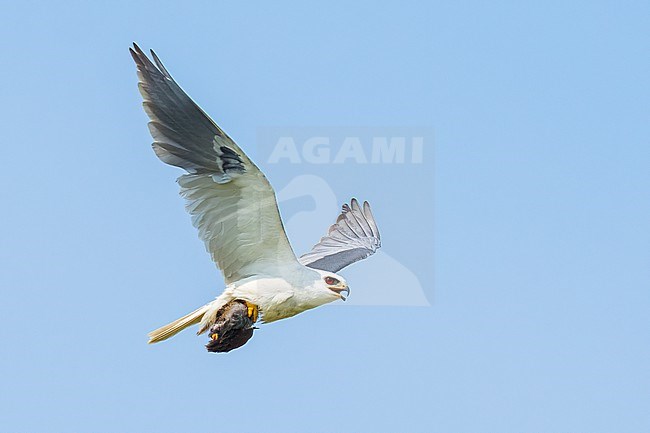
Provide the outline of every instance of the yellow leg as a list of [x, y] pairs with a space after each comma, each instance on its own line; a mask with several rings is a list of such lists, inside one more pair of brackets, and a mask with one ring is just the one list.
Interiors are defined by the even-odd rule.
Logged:
[[254, 322], [258, 321], [258, 317], [259, 311], [257, 305], [255, 305], [246, 301], [246, 305], [248, 310], [248, 317]]
[[211, 339], [213, 340], [217, 340], [218, 339], [218, 335], [219, 334], [215, 333], [211, 335]]

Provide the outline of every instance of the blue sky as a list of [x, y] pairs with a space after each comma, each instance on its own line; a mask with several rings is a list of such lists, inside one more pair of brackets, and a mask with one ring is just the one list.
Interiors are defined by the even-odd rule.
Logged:
[[[0, 339], [0, 410], [5, 431], [176, 432], [180, 431], [349, 432], [637, 432], [650, 430], [650, 163], [648, 2], [344, 2], [24, 2], [0, 4], [0, 46], [3, 58], [0, 114], [3, 118], [2, 221], [0, 228]], [[244, 348], [219, 357], [204, 351], [205, 338], [186, 332], [160, 345], [146, 346], [146, 332], [211, 300], [224, 286], [185, 213], [174, 180], [181, 172], [159, 162], [153, 154], [128, 47], [133, 42], [155, 49], [179, 83], [259, 164], [279, 192], [299, 175], [322, 178], [338, 204], [354, 195], [371, 201], [381, 225], [385, 254], [406, 273], [392, 272], [377, 256], [344, 271], [358, 302], [378, 290], [385, 305], [327, 306], [262, 328]], [[422, 164], [269, 164], [269, 129], [298, 134], [306, 128], [335, 138], [351, 130], [430, 132]], [[295, 248], [301, 252], [321, 236], [338, 209], [315, 213], [316, 202], [300, 194], [281, 207]], [[416, 283], [430, 306], [401, 305]]]

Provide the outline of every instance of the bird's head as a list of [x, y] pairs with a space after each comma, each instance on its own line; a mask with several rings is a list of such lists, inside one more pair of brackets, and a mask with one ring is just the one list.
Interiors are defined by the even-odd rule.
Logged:
[[[338, 299], [345, 301], [349, 295], [350, 291], [348, 286], [344, 278], [334, 273], [319, 270], [320, 278], [318, 286], [323, 289], [327, 291]], [[342, 293], [345, 292], [345, 295]]]

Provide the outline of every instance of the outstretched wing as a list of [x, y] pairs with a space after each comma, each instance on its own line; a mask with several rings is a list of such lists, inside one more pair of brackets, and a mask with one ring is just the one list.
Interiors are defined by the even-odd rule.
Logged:
[[322, 238], [319, 243], [314, 246], [310, 252], [300, 257], [299, 262], [305, 266], [330, 272], [336, 272], [351, 264], [368, 257], [376, 252], [381, 246], [380, 235], [370, 207], [369, 202], [364, 202], [362, 209], [356, 199], [352, 199], [350, 205], [344, 204], [336, 223], [329, 228], [328, 235]]
[[223, 274], [227, 284], [250, 276], [262, 274], [297, 261], [286, 236], [278, 210], [274, 191], [265, 176], [251, 161], [236, 143], [207, 116], [174, 81], [153, 51], [151, 52], [155, 65], [135, 43], [130, 52], [137, 66], [139, 88], [144, 100], [143, 106], [150, 119], [149, 128], [154, 141], [153, 148], [157, 156], [165, 163], [183, 168], [189, 173], [178, 178], [182, 196], [187, 200], [186, 208], [192, 216], [192, 221], [212, 258]]

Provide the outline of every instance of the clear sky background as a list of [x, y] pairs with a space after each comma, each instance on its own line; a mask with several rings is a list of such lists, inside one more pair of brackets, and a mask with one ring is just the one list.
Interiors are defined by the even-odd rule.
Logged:
[[[0, 6], [2, 155], [0, 249], [0, 430], [10, 432], [170, 432], [193, 431], [297, 432], [650, 432], [650, 59], [648, 41], [650, 5], [645, 1], [455, 2], [58, 2], [4, 2]], [[154, 157], [128, 48], [132, 41], [156, 50], [180, 84], [255, 158], [260, 127], [431, 127], [435, 136], [435, 156], [426, 148], [427, 177], [417, 177], [404, 170], [369, 171], [349, 165], [332, 168], [331, 184], [339, 203], [353, 194], [372, 200], [384, 237], [385, 251], [416, 274], [431, 306], [329, 306], [262, 328], [245, 347], [226, 355], [208, 354], [191, 330], [155, 347], [146, 345], [146, 332], [203, 304], [222, 290], [222, 283], [185, 213], [174, 180], [180, 171], [162, 164]], [[372, 272], [374, 257], [345, 271], [353, 291], [367, 282], [380, 285], [384, 274]], [[312, 167], [268, 164], [259, 163], [279, 191], [287, 180], [286, 173], [309, 174]], [[326, 228], [293, 224], [293, 241], [313, 244]], [[283, 207], [283, 215], [314, 204], [294, 200]], [[389, 283], [396, 299], [408, 289]]]

